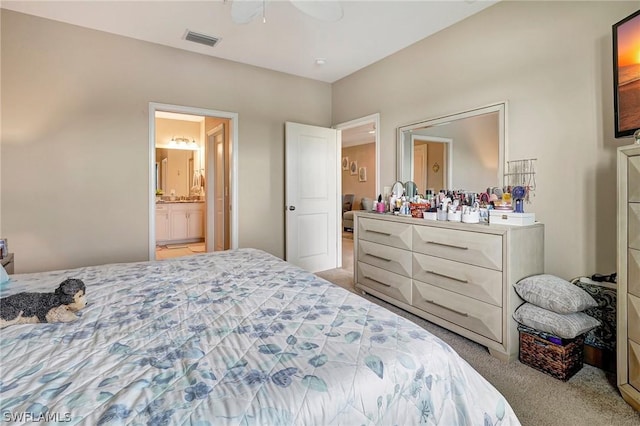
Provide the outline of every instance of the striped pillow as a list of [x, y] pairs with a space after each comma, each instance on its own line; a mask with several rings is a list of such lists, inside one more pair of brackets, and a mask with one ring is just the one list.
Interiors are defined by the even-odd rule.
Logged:
[[553, 275], [543, 274], [541, 275], [536, 275], [522, 279], [514, 285], [516, 291], [520, 296], [524, 300], [542, 308], [561, 314], [566, 314], [583, 311], [586, 309], [598, 306], [598, 303], [583, 289], [565, 280]]
[[517, 322], [539, 331], [546, 332], [562, 338], [571, 339], [584, 333], [600, 325], [600, 321], [582, 312], [566, 314], [560, 314], [541, 308], [530, 303], [524, 303], [514, 312], [513, 317]]

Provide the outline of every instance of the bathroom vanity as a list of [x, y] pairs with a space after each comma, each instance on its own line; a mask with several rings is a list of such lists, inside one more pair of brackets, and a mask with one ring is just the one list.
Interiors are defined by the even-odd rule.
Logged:
[[196, 242], [204, 240], [204, 201], [194, 202], [177, 201], [177, 202], [166, 201], [156, 203], [155, 225], [156, 233], [156, 244], [179, 243]]
[[354, 280], [356, 288], [386, 301], [414, 314], [486, 346], [492, 355], [503, 360], [514, 359], [518, 356], [519, 341], [516, 321], [512, 317], [514, 310], [523, 302], [516, 293], [512, 285], [522, 278], [544, 272], [544, 226], [538, 223], [527, 226], [508, 226], [434, 221], [377, 213], [355, 212], [354, 239], [354, 253], [355, 257]]

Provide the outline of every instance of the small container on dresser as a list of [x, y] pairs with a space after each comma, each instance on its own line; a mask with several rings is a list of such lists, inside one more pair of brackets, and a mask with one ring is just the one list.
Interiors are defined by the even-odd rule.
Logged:
[[14, 272], [14, 254], [12, 253], [8, 253], [5, 257], [0, 260], [0, 262], [5, 270], [8, 274], [13, 274]]
[[636, 410], [640, 410], [640, 145], [631, 145], [618, 148], [617, 159], [618, 172], [617, 179], [618, 188], [617, 231], [618, 248], [617, 253], [617, 346], [617, 384], [624, 399]]

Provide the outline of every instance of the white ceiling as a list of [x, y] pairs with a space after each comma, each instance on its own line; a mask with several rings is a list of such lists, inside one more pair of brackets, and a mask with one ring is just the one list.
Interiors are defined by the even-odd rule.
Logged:
[[[344, 17], [336, 22], [319, 21], [301, 12], [286, 0], [266, 0], [266, 24], [259, 18], [247, 24], [234, 24], [231, 18], [231, 0], [171, 1], [142, 0], [138, 1], [100, 0], [66, 1], [12, 1], [0, 0], [3, 8], [199, 53], [327, 82], [333, 82], [344, 77], [494, 4], [500, 0], [442, 0], [385, 1], [375, 0], [341, 1]], [[220, 38], [220, 42], [212, 48], [184, 40], [187, 30]], [[326, 59], [324, 65], [315, 64], [318, 58]]]
[[341, 134], [342, 146], [343, 148], [348, 147], [365, 144], [371, 143], [375, 143], [375, 126], [373, 122], [368, 123], [345, 129], [343, 129]]

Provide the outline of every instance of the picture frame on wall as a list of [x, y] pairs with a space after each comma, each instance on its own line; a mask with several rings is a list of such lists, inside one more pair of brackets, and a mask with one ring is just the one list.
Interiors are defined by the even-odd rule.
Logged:
[[358, 178], [359, 182], [366, 182], [367, 178], [366, 171], [366, 167], [360, 167], [358, 173]]
[[640, 43], [640, 9], [612, 26], [613, 54], [614, 102], [615, 137], [618, 138], [630, 136], [640, 129], [640, 58], [637, 52], [637, 47]]
[[356, 175], [358, 174], [358, 170], [357, 163], [355, 160], [350, 162], [349, 171], [350, 169], [350, 175]]
[[342, 170], [344, 171], [348, 171], [349, 169], [349, 158], [347, 157], [343, 157], [342, 160]]

